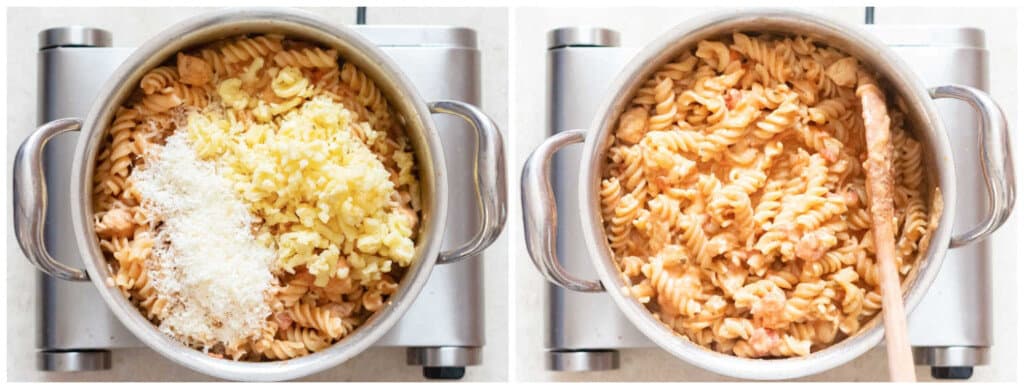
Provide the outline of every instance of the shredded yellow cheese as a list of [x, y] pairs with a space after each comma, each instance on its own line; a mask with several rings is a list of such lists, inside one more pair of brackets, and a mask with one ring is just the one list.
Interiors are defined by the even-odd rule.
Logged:
[[[250, 206], [250, 212], [266, 221], [260, 228], [260, 238], [277, 247], [277, 267], [290, 272], [303, 264], [316, 278], [316, 284], [322, 286], [332, 277], [344, 278], [350, 276], [366, 284], [391, 270], [394, 261], [401, 266], [408, 266], [413, 259], [414, 246], [411, 236], [414, 221], [397, 206], [398, 192], [390, 179], [391, 173], [371, 150], [374, 142], [386, 141], [385, 133], [373, 129], [368, 123], [354, 121], [354, 114], [341, 105], [325, 97], [316, 97], [280, 116], [257, 125], [243, 125], [216, 111], [189, 114], [187, 122], [189, 139], [200, 158], [217, 162], [221, 174], [233, 181], [235, 190]], [[305, 84], [286, 68], [275, 81], [274, 89], [298, 99]], [[411, 180], [412, 154], [399, 150], [394, 156], [403, 171], [397, 172], [399, 184]], [[229, 104], [247, 99], [236, 86], [237, 82], [221, 85], [223, 99]]]

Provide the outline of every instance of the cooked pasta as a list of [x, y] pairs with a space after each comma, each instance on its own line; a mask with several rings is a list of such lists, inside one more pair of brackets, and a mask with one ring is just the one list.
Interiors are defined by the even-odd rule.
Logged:
[[[875, 83], [871, 74], [854, 57], [806, 38], [736, 33], [730, 37], [705, 41], [660, 68], [641, 86], [619, 118], [617, 128], [610, 137], [600, 190], [600, 204], [607, 241], [627, 287], [623, 291], [647, 306], [656, 317], [690, 341], [718, 352], [752, 358], [803, 356], [856, 333], [880, 311], [880, 295], [861, 163], [865, 150], [856, 89], [861, 83]], [[940, 193], [927, 193], [920, 143], [912, 137], [900, 102], [891, 105], [896, 185], [898, 267], [905, 280], [922, 257], [942, 206]]]
[[[250, 361], [290, 359], [323, 350], [352, 332], [373, 314], [386, 306], [406, 268], [412, 264], [420, 209], [419, 189], [415, 161], [401, 118], [396, 117], [382, 91], [359, 68], [338, 58], [336, 51], [277, 35], [236, 36], [183, 52], [143, 76], [136, 91], [115, 114], [95, 163], [93, 199], [95, 230], [112, 275], [109, 281], [163, 332], [214, 357]], [[183, 327], [204, 329], [182, 321], [197, 279], [209, 284], [260, 280], [235, 274], [179, 274], [193, 266], [175, 259], [175, 253], [210, 264], [229, 260], [217, 256], [247, 257], [249, 269], [238, 269], [240, 273], [269, 272], [269, 281], [247, 286], [247, 313], [257, 312], [257, 323], [227, 337], [222, 329], [184, 334]], [[222, 217], [212, 235], [227, 234], [239, 254], [204, 248], [202, 225], [182, 226], [201, 222], [211, 214]], [[243, 206], [237, 213], [222, 202], [199, 201], [211, 198], [232, 199]], [[228, 327], [236, 318], [212, 321], [214, 327]], [[209, 192], [201, 199], [182, 192]], [[181, 170], [207, 171], [207, 177]], [[218, 313], [205, 312], [198, 322]], [[176, 243], [181, 238], [194, 246]]]

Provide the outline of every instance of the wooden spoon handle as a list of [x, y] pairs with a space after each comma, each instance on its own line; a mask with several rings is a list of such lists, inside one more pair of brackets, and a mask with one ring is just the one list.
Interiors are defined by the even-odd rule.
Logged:
[[911, 382], [916, 381], [914, 366], [907, 331], [905, 310], [903, 305], [899, 274], [896, 265], [893, 189], [894, 180], [892, 174], [892, 149], [890, 127], [890, 119], [887, 113], [884, 97], [875, 83], [869, 82], [857, 87], [857, 94], [861, 99], [867, 147], [867, 159], [864, 164], [866, 175], [867, 192], [873, 223], [873, 234], [882, 299], [884, 324], [890, 376], [892, 381], [901, 382]]

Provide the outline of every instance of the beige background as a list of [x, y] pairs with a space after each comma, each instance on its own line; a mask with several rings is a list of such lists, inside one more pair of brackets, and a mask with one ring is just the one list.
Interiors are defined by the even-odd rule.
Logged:
[[[44, 28], [75, 24], [104, 28], [113, 32], [115, 47], [135, 46], [173, 23], [203, 11], [196, 8], [13, 8], [8, 10], [7, 31], [8, 102], [8, 172], [18, 143], [34, 128], [36, 119], [36, 67], [37, 33]], [[25, 312], [36, 312], [36, 300], [33, 294], [35, 269], [27, 262], [14, 240], [12, 231], [8, 234], [7, 277], [8, 299], [7, 310], [7, 369], [10, 381], [63, 380], [106, 381], [187, 380], [208, 380], [212, 378], [179, 366], [148, 349], [117, 350], [113, 354], [113, 370], [84, 373], [43, 373], [35, 370], [34, 315]], [[482, 55], [483, 108], [505, 132], [507, 120], [507, 10], [503, 8], [394, 9], [370, 7], [367, 13], [367, 24], [394, 24], [455, 25], [476, 29]], [[507, 312], [507, 237], [503, 236], [484, 254], [486, 295], [486, 340], [483, 365], [466, 368], [466, 381], [505, 381], [507, 377]], [[405, 366], [405, 348], [373, 348], [342, 365], [307, 378], [311, 380], [368, 380], [401, 381], [422, 379], [420, 367]], [[355, 24], [355, 8], [320, 8], [315, 13], [342, 24]]]
[[[543, 141], [546, 124], [545, 90], [546, 32], [556, 27], [589, 25], [612, 28], [621, 33], [623, 47], [638, 47], [691, 16], [713, 9], [707, 8], [592, 8], [580, 9], [558, 8], [521, 8], [513, 10], [511, 30], [515, 63], [512, 68], [514, 84], [514, 166], [520, 168], [530, 152]], [[622, 381], [729, 380], [682, 362], [658, 348], [628, 350], [621, 352], [621, 368], [615, 371], [580, 373], [557, 373], [545, 371], [543, 315], [537, 307], [543, 306], [543, 280], [528, 259], [523, 238], [519, 203], [513, 203], [510, 208], [511, 258], [515, 260], [516, 310], [516, 333], [514, 377], [522, 381], [554, 380], [581, 381], [606, 380]], [[987, 29], [987, 41], [990, 52], [991, 92], [1006, 111], [1012, 130], [1017, 121], [1016, 66], [1017, 57], [1016, 10], [991, 8], [881, 8], [876, 9], [876, 24], [957, 24]], [[1015, 236], [1016, 222], [1011, 220], [993, 237], [995, 257], [993, 261], [994, 328], [995, 344], [991, 350], [992, 365], [975, 368], [974, 381], [1006, 381], [1015, 379], [1017, 333], [1016, 292]], [[849, 364], [805, 379], [831, 381], [887, 380], [885, 349], [877, 348]], [[826, 15], [851, 23], [863, 23], [863, 8], [819, 8], [806, 10]], [[931, 379], [927, 367], [919, 367], [917, 373], [920, 379]], [[513, 181], [513, 193], [518, 193], [518, 181]], [[1020, 219], [1019, 210], [1014, 217]]]

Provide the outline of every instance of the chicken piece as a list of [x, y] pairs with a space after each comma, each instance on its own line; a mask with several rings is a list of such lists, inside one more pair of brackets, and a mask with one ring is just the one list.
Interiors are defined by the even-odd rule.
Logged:
[[617, 138], [625, 143], [630, 145], [638, 143], [642, 139], [646, 132], [646, 128], [648, 119], [648, 114], [646, 109], [638, 107], [630, 110], [622, 114], [619, 121], [619, 127], [616, 133]]
[[856, 208], [860, 206], [860, 201], [859, 197], [855, 191], [851, 190], [848, 190], [843, 193], [844, 199], [845, 204], [846, 203], [847, 207], [851, 209]]
[[332, 303], [327, 306], [327, 310], [335, 316], [335, 317], [342, 318], [350, 317], [356, 309], [355, 303], [351, 302], [343, 302], [341, 303]]
[[273, 319], [277, 322], [279, 331], [286, 331], [290, 328], [293, 323], [293, 320], [287, 312], [279, 312], [273, 315]]
[[733, 110], [738, 102], [742, 99], [742, 92], [736, 89], [730, 89], [726, 95], [725, 98], [726, 107], [730, 110]]
[[784, 314], [786, 303], [786, 295], [779, 289], [772, 289], [766, 295], [755, 301], [751, 307], [751, 313], [756, 324], [766, 328], [782, 328], [789, 324], [784, 318]]
[[748, 342], [758, 356], [762, 356], [769, 355], [773, 349], [775, 349], [780, 341], [778, 334], [773, 330], [761, 328], [757, 328], [753, 332]]
[[796, 256], [807, 261], [816, 261], [822, 258], [827, 251], [833, 246], [836, 239], [827, 232], [820, 230], [817, 230], [805, 235], [796, 243], [795, 252]]
[[823, 143], [823, 147], [818, 151], [826, 161], [830, 163], [834, 163], [839, 160], [841, 152], [843, 147], [842, 143], [837, 140], [833, 138], [827, 138]]
[[857, 70], [857, 59], [852, 57], [848, 57], [839, 60], [830, 65], [826, 69], [826, 76], [839, 86], [848, 88], [853, 87], [857, 84], [858, 79]]
[[131, 236], [134, 231], [134, 225], [132, 216], [130, 212], [123, 208], [115, 208], [103, 214], [102, 218], [96, 223], [96, 231], [99, 236], [104, 237], [126, 237]]
[[213, 72], [211, 66], [206, 61], [201, 58], [178, 53], [177, 58], [177, 69], [181, 82], [189, 85], [198, 86], [209, 83], [213, 77]]

